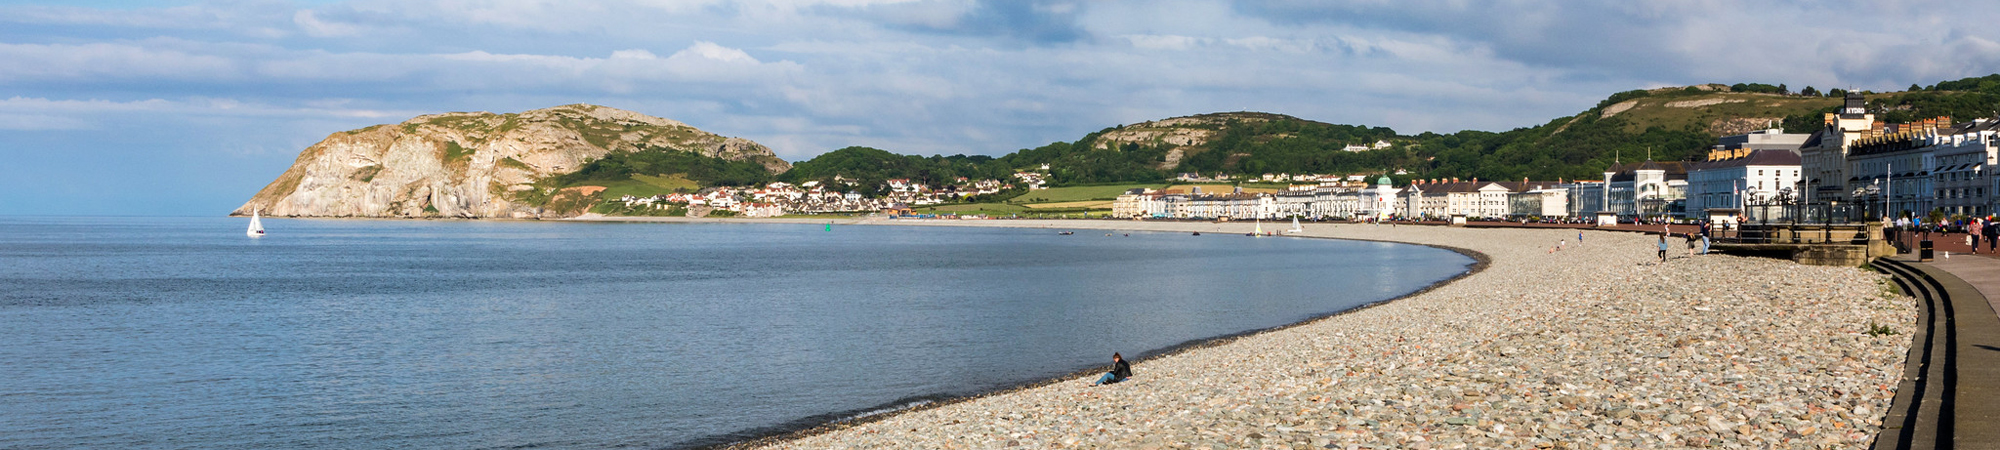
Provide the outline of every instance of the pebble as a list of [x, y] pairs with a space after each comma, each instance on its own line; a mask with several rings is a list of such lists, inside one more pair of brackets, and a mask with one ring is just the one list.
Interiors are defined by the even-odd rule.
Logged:
[[[1079, 379], [916, 410], [802, 437], [746, 444], [776, 449], [1211, 448], [1790, 448], [1866, 447], [1874, 439], [1894, 393], [1917, 317], [1914, 301], [1887, 287], [1884, 275], [1853, 268], [1803, 266], [1784, 260], [1708, 255], [1657, 262], [1653, 235], [1588, 231], [1588, 244], [1548, 253], [1547, 245], [1577, 231], [1313, 224], [1305, 235], [1444, 245], [1476, 251], [1491, 260], [1483, 271], [1409, 298], [1217, 345], [1135, 363], [1131, 381], [1097, 388]], [[1062, 221], [1056, 227], [1174, 231], [1249, 230], [1249, 224]], [[1885, 325], [1896, 334], [1870, 336], [1870, 325]], [[1034, 226], [1029, 220], [969, 225]]]

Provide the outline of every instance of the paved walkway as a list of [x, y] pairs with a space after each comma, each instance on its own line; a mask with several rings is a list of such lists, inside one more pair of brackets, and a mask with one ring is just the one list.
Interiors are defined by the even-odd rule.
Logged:
[[1976, 290], [1978, 299], [1971, 295], [1954, 295], [1951, 302], [1953, 327], [1956, 331], [1953, 341], [1948, 343], [1956, 352], [1955, 381], [1945, 388], [1952, 399], [1948, 401], [1954, 430], [1952, 448], [1971, 449], [1995, 449], [2000, 446], [2000, 402], [2000, 314], [1995, 314], [2000, 308], [2000, 260], [1983, 257], [1938, 258], [1926, 263], [1916, 263], [1914, 255], [1904, 254], [1897, 258], [1930, 273], [1950, 290], [1966, 285]]
[[[1945, 258], [1940, 255], [1929, 262], [1923, 264], [1943, 270], [1959, 278], [1977, 289], [1987, 302], [1985, 313], [1990, 316], [1995, 315], [1995, 311], [2000, 309], [2000, 261], [1981, 253], [1978, 258], [1968, 254], [1955, 253], [1949, 258]], [[1906, 254], [1899, 256], [1905, 261], [1916, 262], [1913, 254]], [[1979, 310], [1962, 304], [1958, 307], [1969, 310]], [[1971, 311], [1958, 311], [1963, 316]]]

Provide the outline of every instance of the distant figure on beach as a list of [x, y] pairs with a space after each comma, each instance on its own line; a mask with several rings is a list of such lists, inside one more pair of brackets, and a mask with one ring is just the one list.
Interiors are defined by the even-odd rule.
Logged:
[[1124, 381], [1132, 376], [1130, 365], [1123, 359], [1121, 354], [1114, 352], [1113, 359], [1113, 367], [1111, 371], [1107, 372], [1092, 385], [1106, 385]]
[[1700, 253], [1705, 255], [1709, 252], [1711, 241], [1710, 237], [1707, 232], [1703, 232], [1701, 236], [1701, 249]]
[[1667, 255], [1668, 245], [1665, 233], [1659, 237], [1657, 245], [1658, 253], [1661, 262], [1664, 263], [1667, 259]]
[[1686, 240], [1685, 244], [1687, 249], [1689, 259], [1695, 256], [1697, 240], [1694, 234], [1690, 233], [1690, 234], [1685, 235]]
[[1584, 236], [1583, 232], [1579, 230], [1578, 232], [1578, 236], [1579, 246], [1583, 245], [1584, 241]]

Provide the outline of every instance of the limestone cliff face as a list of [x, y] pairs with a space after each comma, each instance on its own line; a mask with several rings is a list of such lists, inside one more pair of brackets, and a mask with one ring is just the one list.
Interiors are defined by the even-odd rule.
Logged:
[[1275, 120], [1301, 120], [1290, 116], [1265, 113], [1243, 112], [1229, 112], [1177, 117], [1122, 126], [1101, 134], [1094, 141], [1084, 144], [1096, 149], [1105, 149], [1126, 144], [1135, 144], [1169, 148], [1164, 160], [1157, 168], [1161, 170], [1172, 170], [1177, 168], [1184, 157], [1194, 151], [1198, 151], [1233, 122], [1242, 123], [1254, 123]]
[[744, 139], [723, 137], [674, 121], [612, 108], [590, 105], [568, 105], [513, 114], [454, 113], [420, 116], [396, 125], [382, 125], [336, 133], [305, 149], [290, 168], [231, 214], [248, 216], [254, 207], [270, 217], [542, 218], [547, 212], [539, 207], [515, 202], [513, 192], [534, 189], [530, 184], [540, 178], [568, 173], [611, 152], [671, 149], [731, 160], [756, 162], [779, 174], [791, 167], [762, 145]]

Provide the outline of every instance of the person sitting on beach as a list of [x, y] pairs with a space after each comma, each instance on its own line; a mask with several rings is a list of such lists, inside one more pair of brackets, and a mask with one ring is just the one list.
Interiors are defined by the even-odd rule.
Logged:
[[1107, 372], [1092, 385], [1105, 385], [1124, 381], [1132, 376], [1130, 365], [1123, 359], [1121, 354], [1114, 352], [1113, 359], [1113, 367], [1111, 371]]

